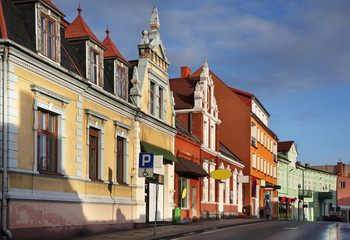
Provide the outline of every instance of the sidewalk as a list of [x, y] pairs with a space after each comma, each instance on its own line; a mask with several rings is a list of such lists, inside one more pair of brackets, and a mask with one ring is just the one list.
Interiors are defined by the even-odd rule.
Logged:
[[267, 220], [260, 219], [238, 218], [232, 219], [211, 220], [181, 224], [168, 225], [156, 226], [156, 236], [154, 236], [154, 229], [153, 225], [149, 227], [138, 229], [133, 229], [114, 232], [104, 233], [81, 237], [74, 238], [74, 240], [96, 240], [101, 239], [105, 240], [112, 239], [135, 240], [162, 239], [170, 239], [181, 236], [184, 234], [192, 234], [234, 226], [264, 222]]

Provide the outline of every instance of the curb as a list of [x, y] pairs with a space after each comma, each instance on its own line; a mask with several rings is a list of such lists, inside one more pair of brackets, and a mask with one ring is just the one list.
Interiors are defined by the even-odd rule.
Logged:
[[157, 238], [151, 238], [154, 240], [166, 240], [183, 237], [193, 235], [200, 234], [200, 233], [212, 231], [219, 230], [235, 226], [248, 225], [248, 224], [261, 223], [266, 222], [260, 220], [258, 221], [243, 222], [241, 223], [231, 224], [220, 226], [208, 228], [200, 229], [187, 232], [185, 232], [173, 235], [165, 236]]

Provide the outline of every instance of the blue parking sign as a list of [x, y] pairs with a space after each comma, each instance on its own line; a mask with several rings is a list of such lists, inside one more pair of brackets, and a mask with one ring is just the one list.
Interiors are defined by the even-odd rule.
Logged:
[[153, 168], [154, 157], [154, 153], [140, 153], [139, 156], [139, 168]]

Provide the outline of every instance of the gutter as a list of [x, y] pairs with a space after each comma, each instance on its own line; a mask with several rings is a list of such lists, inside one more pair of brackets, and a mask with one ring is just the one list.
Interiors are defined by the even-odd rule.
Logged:
[[7, 97], [8, 69], [8, 64], [9, 46], [5, 45], [4, 49], [3, 70], [3, 82], [2, 91], [3, 100], [2, 98], [3, 104], [3, 113], [2, 117], [3, 133], [3, 144], [2, 149], [3, 147], [2, 158], [3, 162], [2, 187], [2, 205], [1, 209], [2, 217], [2, 231], [7, 235], [9, 239], [12, 239], [12, 235], [11, 231], [7, 227], [7, 205], [8, 183], [8, 107], [7, 109], [8, 101]]

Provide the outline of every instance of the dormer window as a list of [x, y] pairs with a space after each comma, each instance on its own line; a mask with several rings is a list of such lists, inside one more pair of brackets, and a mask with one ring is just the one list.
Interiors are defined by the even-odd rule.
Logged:
[[124, 99], [126, 98], [126, 84], [125, 69], [118, 66], [117, 71], [116, 77], [117, 81], [117, 87], [116, 92], [118, 96]]
[[90, 81], [93, 83], [98, 84], [99, 82], [99, 53], [95, 51], [92, 49], [90, 49]]
[[55, 60], [55, 21], [43, 14], [41, 14], [41, 53], [46, 56], [53, 60]]

